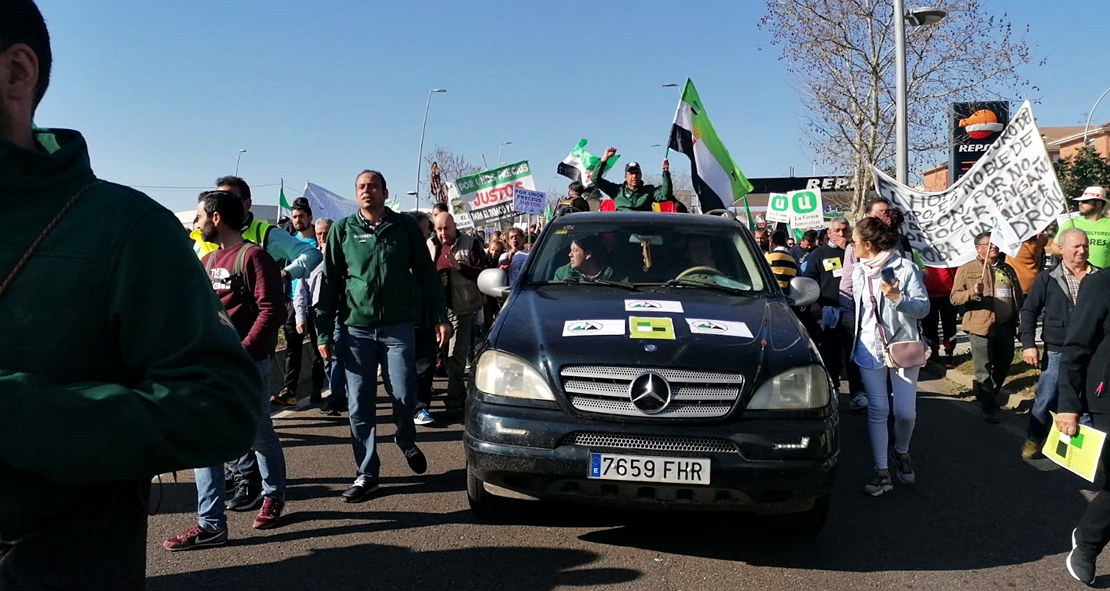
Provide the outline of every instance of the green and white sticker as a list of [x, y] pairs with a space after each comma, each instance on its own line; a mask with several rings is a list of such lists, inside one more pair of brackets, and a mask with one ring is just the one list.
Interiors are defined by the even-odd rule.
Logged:
[[691, 333], [698, 334], [715, 335], [742, 338], [752, 338], [753, 336], [748, 326], [743, 322], [702, 319], [686, 319]]
[[630, 300], [625, 300], [625, 311], [631, 312], [650, 313], [660, 313], [664, 312], [671, 313], [683, 313], [682, 303], [678, 301], [658, 300]]
[[668, 317], [634, 317], [629, 317], [629, 329], [631, 338], [648, 339], [675, 340], [675, 335], [672, 319]]
[[601, 320], [585, 320], [565, 321], [562, 337], [588, 336], [623, 336], [625, 333], [625, 321], [622, 319], [605, 319]]

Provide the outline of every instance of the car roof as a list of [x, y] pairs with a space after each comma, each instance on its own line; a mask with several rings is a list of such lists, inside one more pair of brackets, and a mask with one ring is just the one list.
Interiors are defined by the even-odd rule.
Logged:
[[724, 227], [731, 228], [744, 227], [742, 223], [722, 216], [702, 214], [691, 214], [656, 212], [577, 212], [562, 215], [550, 221], [548, 225], [555, 226], [591, 222], [596, 223], [627, 224], [660, 223], [670, 225], [712, 227]]

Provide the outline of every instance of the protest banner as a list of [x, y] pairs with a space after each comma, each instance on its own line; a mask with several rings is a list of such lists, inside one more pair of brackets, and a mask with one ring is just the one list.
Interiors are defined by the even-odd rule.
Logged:
[[780, 193], [771, 193], [768, 197], [768, 206], [764, 218], [767, 223], [790, 223], [791, 219], [790, 201], [786, 194]]
[[955, 267], [976, 259], [974, 237], [981, 232], [989, 232], [999, 225], [993, 214], [997, 211], [1021, 241], [1027, 240], [1043, 230], [1063, 212], [1064, 196], [1034, 119], [1030, 104], [1027, 100], [979, 161], [952, 186], [941, 192], [924, 192], [902, 185], [878, 169], [873, 168], [877, 192], [906, 214], [906, 223], [902, 231], [929, 267]]
[[459, 192], [456, 185], [450, 181], [445, 184], [448, 201], [447, 201], [449, 209], [455, 221], [457, 229], [462, 230], [469, 230], [475, 228], [474, 224], [462, 203]]
[[519, 215], [513, 208], [513, 197], [514, 189], [521, 188], [535, 191], [535, 186], [528, 161], [522, 161], [459, 178], [455, 182], [461, 200], [475, 225], [481, 227], [495, 224]]
[[339, 220], [352, 214], [358, 210], [358, 205], [355, 201], [344, 198], [320, 186], [309, 182], [305, 186], [303, 193], [304, 198], [307, 199], [315, 218], [329, 218], [335, 220]]
[[806, 229], [823, 227], [824, 221], [823, 203], [820, 188], [812, 188], [793, 191], [786, 193], [790, 205], [791, 213], [790, 225], [795, 228]]
[[529, 190], [518, 187], [514, 188], [513, 199], [513, 208], [518, 214], [542, 215], [546, 204], [546, 194], [543, 192]]

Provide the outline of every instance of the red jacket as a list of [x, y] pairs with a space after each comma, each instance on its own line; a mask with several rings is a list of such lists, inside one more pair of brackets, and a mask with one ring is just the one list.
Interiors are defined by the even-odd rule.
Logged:
[[253, 297], [232, 288], [231, 278], [237, 253], [249, 243], [245, 242], [232, 248], [216, 250], [204, 257], [203, 261], [207, 267], [209, 258], [213, 257], [210, 274], [211, 283], [240, 337], [243, 347], [255, 361], [261, 361], [274, 352], [278, 339], [278, 332], [286, 320], [286, 310], [284, 300], [284, 286], [278, 264], [261, 248], [252, 249], [243, 261], [242, 278]]
[[923, 280], [930, 298], [948, 298], [952, 291], [956, 268], [933, 268], [931, 267]]

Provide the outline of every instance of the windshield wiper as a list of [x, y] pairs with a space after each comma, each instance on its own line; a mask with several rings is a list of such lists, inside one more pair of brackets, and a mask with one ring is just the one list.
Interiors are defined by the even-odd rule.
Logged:
[[621, 288], [631, 291], [639, 291], [641, 290], [632, 284], [599, 278], [571, 277], [563, 280], [550, 281], [541, 283], [541, 285], [558, 284], [578, 284], [583, 283], [609, 286]]
[[682, 287], [697, 288], [715, 290], [734, 295], [752, 295], [754, 291], [738, 288], [725, 286], [714, 283], [690, 280], [686, 279], [672, 279], [661, 284], [661, 287], [667, 288]]

